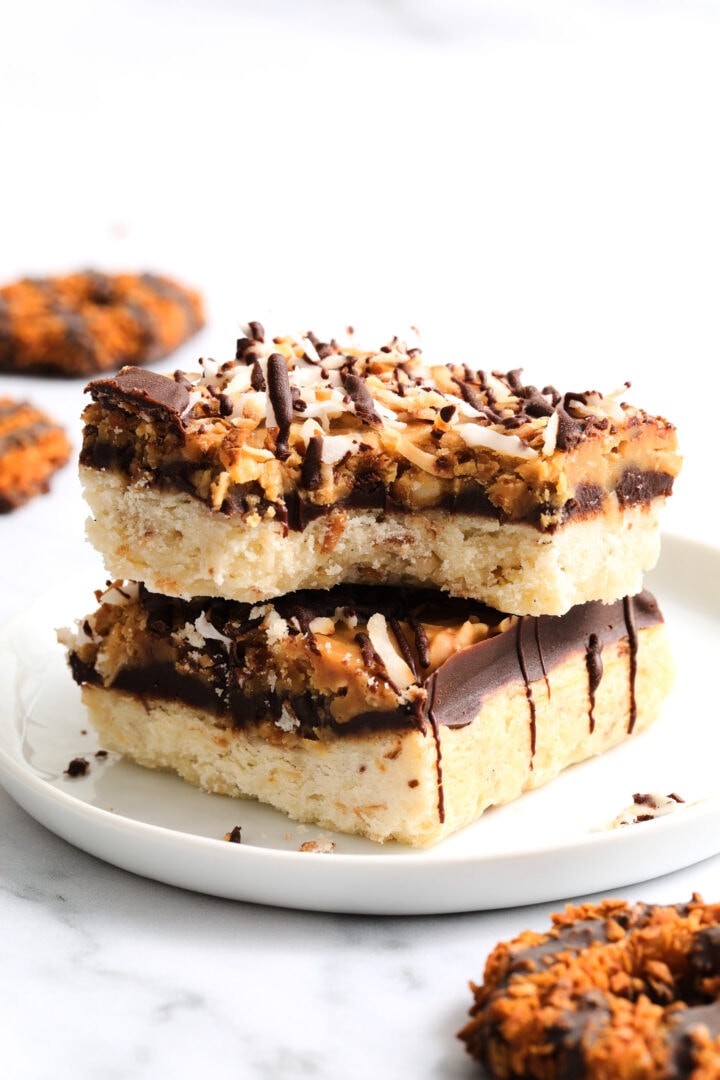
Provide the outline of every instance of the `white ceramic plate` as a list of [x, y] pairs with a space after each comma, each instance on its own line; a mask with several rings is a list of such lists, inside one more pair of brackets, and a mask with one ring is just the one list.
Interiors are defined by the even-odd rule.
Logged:
[[[204, 794], [173, 776], [145, 770], [113, 757], [94, 757], [99, 745], [87, 727], [77, 688], [71, 679], [53, 629], [93, 609], [92, 583], [73, 581], [0, 632], [0, 781], [19, 804], [48, 829], [86, 851], [120, 867], [165, 883], [227, 898], [308, 909], [375, 914], [432, 914], [522, 905], [611, 890], [682, 868], [720, 851], [720, 799], [716, 796], [720, 727], [717, 710], [720, 627], [720, 551], [681, 538], [665, 536], [662, 560], [647, 582], [659, 598], [674, 641], [678, 670], [677, 685], [655, 727], [605, 755], [569, 769], [548, 786], [486, 814], [476, 823], [428, 852], [333, 834], [333, 853], [299, 852], [301, 842], [329, 834], [290, 821], [278, 812], [251, 802]], [[686, 802], [664, 818], [620, 828], [609, 826], [637, 792], [679, 793]], [[91, 763], [86, 776], [71, 779], [64, 770], [77, 755]], [[238, 823], [242, 830], [242, 844], [229, 844], [222, 838]]]

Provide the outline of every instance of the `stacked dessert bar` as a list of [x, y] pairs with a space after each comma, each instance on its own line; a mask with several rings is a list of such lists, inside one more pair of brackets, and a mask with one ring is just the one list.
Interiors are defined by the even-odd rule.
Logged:
[[300, 820], [372, 838], [428, 846], [572, 764], [607, 749], [652, 724], [671, 683], [672, 666], [661, 612], [642, 582], [659, 553], [658, 515], [680, 469], [675, 430], [668, 422], [599, 392], [565, 392], [526, 384], [519, 369], [503, 374], [470, 368], [464, 356], [436, 366], [396, 338], [376, 351], [307, 336], [267, 338], [261, 324], [251, 323], [230, 362], [201, 361], [198, 372], [164, 375], [133, 367], [90, 383], [80, 470], [92, 516], [88, 532], [116, 581], [98, 596], [99, 609], [64, 636], [73, 673], [104, 746], [149, 767], [171, 769], [208, 791], [257, 798]]

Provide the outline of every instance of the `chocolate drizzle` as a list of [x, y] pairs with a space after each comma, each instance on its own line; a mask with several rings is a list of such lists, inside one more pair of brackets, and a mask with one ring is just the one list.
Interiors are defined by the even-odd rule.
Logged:
[[260, 363], [256, 360], [252, 361], [251, 380], [251, 386], [254, 391], [259, 392], [265, 392], [267, 388], [266, 382]]
[[596, 633], [592, 633], [588, 639], [586, 649], [586, 664], [588, 675], [589, 713], [589, 732], [593, 732], [595, 728], [594, 710], [595, 706], [595, 695], [602, 679], [603, 667], [601, 654], [602, 650], [600, 639]]
[[381, 420], [376, 411], [374, 401], [363, 379], [351, 373], [343, 375], [343, 386], [350, 399], [354, 402], [356, 415], [366, 424], [381, 424]]
[[409, 624], [413, 628], [415, 637], [415, 647], [417, 651], [420, 665], [423, 669], [427, 669], [430, 664], [429, 644], [426, 631], [415, 615], [411, 613], [408, 619]]
[[442, 768], [442, 753], [441, 748], [439, 724], [431, 704], [428, 710], [428, 718], [434, 741], [436, 752], [436, 772], [438, 821], [442, 824], [445, 822], [445, 811], [444, 792]]
[[[529, 710], [530, 732], [530, 769], [533, 770], [533, 761], [536, 749], [537, 718], [535, 702], [525, 657], [522, 640], [523, 629], [526, 622], [526, 617], [520, 617], [517, 622], [516, 641], [516, 647], [518, 663], [525, 687], [525, 693]], [[542, 663], [542, 654], [538, 644], [538, 653], [541, 659], [541, 664], [544, 670], [544, 663]]]
[[[369, 676], [383, 684], [398, 703], [394, 708], [380, 703], [352, 716], [336, 717], [334, 699], [344, 691], [301, 690], [255, 678], [255, 689], [246, 683], [269, 662], [263, 635], [258, 629], [261, 619], [251, 605], [221, 599], [184, 601], [149, 593], [141, 586], [139, 603], [147, 612], [148, 640], [145, 659], [119, 668], [110, 685], [145, 697], [181, 700], [206, 709], [240, 727], [280, 717], [285, 709], [298, 720], [297, 735], [315, 740], [323, 728], [339, 735], [376, 730], [430, 730], [437, 746], [438, 813], [444, 814], [440, 729], [461, 727], [473, 722], [488, 698], [505, 687], [522, 683], [528, 704], [530, 768], [536, 751], [537, 729], [536, 689], [544, 681], [549, 697], [551, 671], [584, 648], [591, 696], [589, 709], [591, 728], [594, 724], [592, 697], [602, 674], [601, 649], [626, 639], [632, 660], [629, 672], [629, 732], [636, 721], [635, 679], [639, 629], [663, 622], [657, 603], [648, 592], [611, 604], [592, 602], [572, 608], [565, 616], [520, 617], [509, 631], [495, 632], [504, 615], [477, 602], [448, 597], [432, 590], [345, 585], [322, 591], [305, 591], [277, 598], [272, 603], [279, 616], [287, 621], [290, 634], [303, 633], [311, 653], [323, 654], [311, 630], [314, 619], [331, 617], [339, 609], [358, 618], [356, 641]], [[416, 693], [408, 700], [395, 685], [363, 627], [374, 612], [383, 614], [415, 679]], [[490, 627], [490, 636], [451, 655], [427, 675], [431, 654], [425, 625], [460, 625], [472, 617]], [[168, 660], [168, 634], [195, 623], [202, 613], [230, 644], [206, 639], [205, 652], [212, 663], [193, 668], [184, 652]], [[94, 666], [71, 651], [70, 662], [76, 682], [101, 683]], [[260, 657], [245, 667], [247, 650]]]
[[404, 632], [400, 621], [397, 616], [393, 615], [388, 621], [396, 640], [401, 654], [411, 671], [416, 681], [418, 677], [417, 668], [410, 644]]
[[637, 719], [637, 708], [635, 688], [636, 687], [638, 642], [636, 620], [636, 610], [631, 597], [626, 597], [623, 601], [623, 607], [629, 652], [629, 708], [628, 733], [632, 733]]
[[540, 620], [534, 619], [535, 635], [535, 644], [539, 657], [546, 688], [548, 700], [551, 698], [551, 685], [545, 663], [541, 642]]
[[317, 490], [321, 485], [322, 481], [322, 458], [323, 436], [315, 435], [309, 439], [306, 452], [301, 471], [301, 484], [306, 490], [311, 491]]
[[278, 353], [273, 353], [268, 359], [267, 368], [268, 392], [279, 430], [276, 442], [276, 455], [281, 461], [289, 456], [288, 440], [293, 414], [293, 405], [287, 365], [284, 357]]

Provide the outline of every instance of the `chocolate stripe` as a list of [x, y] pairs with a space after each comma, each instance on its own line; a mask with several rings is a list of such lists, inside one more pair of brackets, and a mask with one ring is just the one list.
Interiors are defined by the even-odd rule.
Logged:
[[197, 311], [187, 291], [179, 285], [168, 279], [147, 273], [139, 277], [142, 284], [160, 298], [171, 302], [181, 309], [185, 317], [188, 332], [192, 333], [199, 329], [202, 324], [198, 317]]

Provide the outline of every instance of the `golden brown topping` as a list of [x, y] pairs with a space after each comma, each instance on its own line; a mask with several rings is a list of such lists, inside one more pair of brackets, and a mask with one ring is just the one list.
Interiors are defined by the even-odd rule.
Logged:
[[[440, 506], [494, 514], [502, 520], [529, 519], [544, 529], [553, 529], [569, 515], [600, 510], [605, 494], [617, 491], [626, 504], [668, 494], [679, 466], [673, 426], [619, 401], [618, 394], [564, 393], [523, 383], [520, 370], [504, 373], [475, 370], [465, 363], [429, 364], [417, 347], [409, 347], [396, 338], [376, 351], [360, 350], [354, 343], [320, 342], [317, 336], [260, 338], [249, 333], [238, 342], [237, 358], [224, 364], [205, 358], [196, 373], [176, 373], [173, 394], [183, 396], [173, 418], [163, 410], [171, 395], [161, 392], [149, 426], [142, 425], [150, 404], [130, 388], [131, 374], [90, 384], [89, 389], [99, 406], [86, 409], [85, 464], [106, 460], [94, 446], [112, 446], [114, 461], [130, 460], [129, 471], [152, 474], [158, 467], [174, 478], [182, 471], [183, 485], [216, 508], [262, 518], [291, 491], [311, 506], [378, 505], [382, 491], [388, 504], [414, 510]], [[251, 484], [263, 505], [246, 500]], [[112, 403], [114, 416], [124, 412], [125, 422], [109, 422]]]

